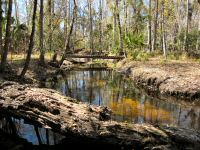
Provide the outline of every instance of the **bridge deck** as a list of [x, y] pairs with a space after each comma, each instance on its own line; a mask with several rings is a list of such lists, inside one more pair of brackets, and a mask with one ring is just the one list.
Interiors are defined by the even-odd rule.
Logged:
[[113, 56], [99, 55], [66, 55], [66, 58], [86, 58], [101, 59], [122, 59], [125, 57], [121, 56]]

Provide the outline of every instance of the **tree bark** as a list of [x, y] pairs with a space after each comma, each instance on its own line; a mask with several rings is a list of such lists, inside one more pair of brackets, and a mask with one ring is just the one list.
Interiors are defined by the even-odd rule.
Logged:
[[89, 13], [90, 27], [90, 51], [92, 55], [94, 52], [94, 47], [93, 32], [93, 24], [92, 9], [92, 0], [88, 0], [88, 7]]
[[12, 16], [12, 2], [14, 1], [10, 0], [9, 0], [8, 7], [7, 21], [6, 28], [5, 44], [4, 49], [2, 53], [1, 60], [0, 72], [4, 72], [5, 71], [5, 67], [7, 62], [7, 57], [10, 44], [11, 40], [11, 32]]
[[71, 98], [62, 96], [57, 91], [38, 88], [33, 88], [26, 86], [11, 82], [6, 82], [0, 85], [0, 113], [20, 118], [31, 121], [34, 125], [36, 123], [68, 137], [83, 141], [94, 142], [103, 144], [114, 145], [120, 149], [191, 149], [200, 149], [200, 132], [187, 129], [157, 125], [156, 126], [145, 124], [130, 124], [111, 121], [111, 111], [105, 107], [94, 106], [79, 102]]
[[116, 11], [116, 6], [114, 6], [113, 15], [113, 43], [112, 47], [114, 48], [116, 43], [116, 38], [117, 26], [117, 22], [116, 15], [117, 9]]
[[99, 0], [99, 51], [101, 54], [102, 50], [102, 22], [103, 18], [102, 13], [102, 0]]
[[152, 42], [151, 38], [152, 37], [151, 34], [152, 36], [151, 32], [152, 34], [151, 29], [152, 29], [151, 22], [151, 17], [152, 19], [151, 14], [151, 0], [149, 0], [149, 8], [148, 21], [148, 50], [151, 51], [152, 51]]
[[[48, 0], [48, 19], [49, 25], [48, 23], [49, 34], [48, 32], [49, 36], [48, 43], [49, 47], [49, 51], [51, 52], [53, 48], [52, 49], [53, 43], [53, 25], [52, 23], [54, 19], [54, 0]], [[52, 60], [54, 62], [56, 62], [57, 58], [57, 52], [54, 48], [54, 54]]]
[[157, 34], [158, 20], [158, 0], [155, 0], [155, 12], [154, 25], [154, 32], [153, 30], [154, 34], [153, 41], [153, 46], [152, 51], [155, 51], [157, 48]]
[[73, 32], [75, 19], [77, 14], [77, 7], [76, 0], [74, 0], [74, 4], [73, 15], [72, 21], [70, 26], [70, 30], [67, 38], [65, 49], [65, 51], [60, 62], [60, 65], [62, 65], [63, 61], [64, 61], [66, 56], [70, 49], [70, 47], [71, 37]]
[[66, 0], [64, 6], [64, 37], [65, 35], [64, 41], [65, 44], [64, 44], [64, 48], [62, 49], [65, 49], [65, 45], [67, 43], [65, 43], [67, 41], [68, 31], [68, 20], [69, 22], [68, 15], [68, 4], [67, 0]]
[[125, 28], [124, 26], [125, 38], [127, 36], [128, 32], [127, 24], [128, 14], [128, 7], [127, 0], [124, 0], [124, 20]]
[[165, 30], [165, 13], [164, 15], [165, 8], [165, 4], [164, 0], [162, 0], [162, 44], [163, 54], [166, 59], [167, 55], [167, 51], [166, 40], [166, 36], [165, 33], [166, 35]]
[[116, 10], [117, 8], [116, 13], [116, 17], [118, 25], [119, 33], [119, 43], [120, 41], [119, 49], [119, 53], [120, 55], [124, 54], [125, 56], [125, 53], [123, 51], [123, 36], [121, 24], [120, 18], [119, 7], [119, 2], [120, 1], [116, 0]]
[[188, 52], [188, 40], [189, 26], [191, 19], [191, 14], [190, 10], [191, 6], [190, 0], [187, 0], [187, 2], [186, 7], [187, 5], [186, 14], [186, 26], [185, 30], [184, 43], [184, 51], [187, 52]]
[[3, 53], [3, 46], [2, 48], [3, 44], [2, 46], [3, 42], [2, 40], [3, 34], [3, 30], [2, 32], [3, 28], [3, 15], [2, 4], [2, 0], [0, 0], [0, 54], [2, 57]]
[[34, 46], [34, 42], [35, 30], [35, 22], [36, 18], [37, 6], [37, 0], [34, 0], [33, 14], [32, 21], [32, 31], [30, 36], [29, 47], [25, 63], [24, 67], [20, 75], [20, 77], [21, 77], [23, 78], [26, 73], [28, 69], [31, 58], [32, 51]]
[[[198, 35], [197, 40], [196, 49], [199, 53], [200, 51], [200, 19], [199, 17], [199, 22], [198, 31]], [[198, 0], [199, 8], [200, 10], [200, 0]]]
[[[197, 52], [200, 52], [200, 21], [199, 21], [198, 34], [196, 48]], [[199, 20], [200, 20], [200, 19], [199, 18]]]
[[45, 57], [44, 42], [44, 4], [43, 0], [40, 0], [40, 19], [39, 23], [40, 31], [40, 60], [39, 64], [44, 66], [45, 64]]

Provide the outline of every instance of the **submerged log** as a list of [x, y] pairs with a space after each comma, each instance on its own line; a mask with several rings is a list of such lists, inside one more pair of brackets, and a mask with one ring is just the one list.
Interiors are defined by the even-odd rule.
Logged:
[[12, 116], [19, 117], [50, 129], [63, 135], [69, 137], [102, 144], [113, 145], [119, 149], [190, 149], [200, 149], [200, 132], [187, 129], [182, 129], [174, 127], [160, 126], [155, 126], [147, 124], [132, 124], [115, 122], [111, 120], [111, 112], [108, 108], [104, 107], [93, 106], [79, 102], [71, 98], [62, 96], [56, 91], [48, 89], [34, 88], [24, 85], [19, 85], [18, 83], [10, 82], [6, 82], [0, 85], [0, 114], [8, 114]]

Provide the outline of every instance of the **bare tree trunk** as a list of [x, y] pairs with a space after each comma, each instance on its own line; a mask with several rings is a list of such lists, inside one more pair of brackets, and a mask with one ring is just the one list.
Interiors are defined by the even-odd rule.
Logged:
[[[71, 1], [69, 0], [68, 3], [68, 20], [69, 20], [73, 19], [70, 17], [72, 16], [71, 13], [71, 9], [72, 5], [71, 7]], [[69, 22], [69, 24], [70, 24], [70, 23]]]
[[[64, 32], [65, 38], [64, 39], [65, 41], [64, 42], [68, 41], [67, 40], [68, 30], [68, 4], [67, 0], [65, 1], [64, 12]], [[65, 43], [65, 44], [66, 44], [67, 43]], [[65, 45], [64, 46], [65, 48]]]
[[19, 18], [18, 7], [17, 0], [14, 0], [15, 10], [15, 16], [17, 24], [18, 26], [20, 22], [19, 23]]
[[0, 71], [3, 72], [4, 72], [7, 61], [7, 57], [10, 44], [11, 40], [11, 32], [12, 16], [12, 2], [14, 1], [10, 0], [9, 0], [8, 7], [7, 21], [6, 28], [5, 44], [4, 49], [2, 53], [1, 62]]
[[[74, 33], [73, 31], [72, 42], [71, 41], [72, 44], [72, 53], [74, 53], [76, 44], [77, 34], [77, 28], [78, 24], [77, 20], [78, 16], [79, 13], [77, 13], [75, 18], [74, 25], [74, 30], [73, 28]], [[77, 11], [78, 11], [78, 10], [77, 9]]]
[[[82, 28], [82, 36], [84, 39], [85, 35], [85, 22], [83, 20], [81, 24]], [[85, 13], [84, 10], [81, 16], [83, 18], [85, 18]]]
[[[48, 41], [49, 49], [50, 53], [52, 51], [53, 39], [53, 30], [52, 23], [54, 15], [54, 0], [48, 0], [48, 16], [49, 14], [48, 19], [49, 23], [48, 27], [49, 31], [49, 37]], [[57, 54], [55, 50], [54, 51], [53, 61], [57, 58]]]
[[167, 48], [166, 43], [165, 30], [165, 22], [164, 11], [165, 7], [164, 9], [165, 4], [164, 0], [162, 0], [162, 46], [163, 52], [165, 59], [167, 56]]
[[[200, 51], [200, 19], [199, 17], [199, 22], [198, 33], [198, 37], [196, 47], [196, 49], [199, 53]], [[200, 8], [200, 0], [198, 0], [199, 6], [199, 10]]]
[[154, 27], [154, 33], [153, 46], [152, 51], [155, 51], [157, 48], [157, 34], [158, 20], [158, 0], [156, 0], [155, 4], [156, 2], [155, 9], [155, 14]]
[[149, 8], [148, 21], [148, 50], [151, 51], [152, 51], [152, 46], [151, 33], [151, 0], [149, 0]]
[[124, 0], [124, 18], [125, 22], [124, 20], [125, 28], [124, 26], [125, 30], [124, 28], [125, 34], [125, 38], [127, 35], [128, 31], [127, 26], [128, 12], [127, 0]]
[[102, 52], [102, 18], [103, 20], [102, 15], [102, 0], [99, 0], [99, 52]]
[[119, 32], [120, 45], [119, 46], [119, 53], [120, 55], [125, 54], [123, 51], [123, 35], [121, 25], [120, 19], [119, 8], [119, 2], [120, 1], [116, 0], [116, 7], [117, 11], [116, 16], [118, 24]]
[[94, 48], [93, 35], [93, 24], [92, 11], [92, 0], [88, 0], [88, 5], [89, 13], [90, 27], [90, 49], [92, 55], [94, 52]]
[[[13, 52], [16, 52], [16, 48], [17, 48], [17, 51], [20, 51], [18, 50], [19, 48], [18, 49], [15, 45], [16, 42], [15, 42], [14, 38], [15, 34], [15, 30], [13, 30], [11, 34], [11, 44], [10, 42], [11, 47], [13, 47], [12, 51], [10, 51], [11, 53], [11, 62], [12, 60]], [[17, 1], [15, 0], [14, 1], [15, 15], [16, 26], [18, 27], [20, 23], [19, 20], [18, 5]]]
[[43, 0], [40, 0], [40, 23], [39, 21], [40, 25], [39, 23], [40, 31], [40, 60], [39, 64], [41, 65], [45, 65], [45, 57], [44, 42], [44, 4]]
[[184, 43], [184, 51], [187, 52], [188, 52], [188, 36], [189, 28], [189, 24], [190, 20], [189, 22], [190, 18], [190, 7], [191, 3], [190, 5], [190, 0], [187, 0], [187, 4], [186, 17], [186, 26], [185, 30]]
[[[200, 51], [200, 21], [199, 21], [198, 34], [198, 36], [196, 46], [196, 50], [199, 51]], [[199, 18], [199, 20], [200, 20], [200, 19]]]
[[24, 67], [20, 75], [20, 77], [24, 77], [24, 76], [26, 73], [28, 69], [31, 58], [31, 56], [34, 44], [35, 29], [36, 11], [37, 13], [37, 0], [34, 0], [33, 16], [32, 19], [32, 31], [30, 36], [29, 47], [26, 60]]
[[116, 12], [116, 6], [114, 6], [113, 15], [113, 43], [112, 47], [114, 48], [115, 47], [116, 39], [117, 25]]
[[3, 49], [2, 45], [3, 41], [2, 42], [3, 30], [2, 32], [3, 26], [3, 15], [2, 4], [2, 0], [0, 0], [0, 55], [4, 54], [2, 53], [3, 51], [2, 47]]
[[70, 50], [70, 46], [71, 38], [73, 32], [75, 19], [77, 14], [77, 7], [76, 0], [74, 0], [74, 4], [73, 15], [72, 21], [70, 26], [70, 30], [67, 38], [65, 49], [65, 51], [60, 62], [60, 65], [62, 65], [63, 61], [64, 61], [68, 51]]

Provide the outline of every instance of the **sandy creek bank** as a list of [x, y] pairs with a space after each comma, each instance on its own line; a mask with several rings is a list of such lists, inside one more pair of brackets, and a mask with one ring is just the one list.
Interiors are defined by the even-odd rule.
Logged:
[[161, 63], [157, 61], [140, 62], [136, 62], [124, 60], [117, 63], [116, 67], [118, 71], [124, 73], [132, 78], [136, 84], [137, 85], [143, 88], [151, 94], [156, 95], [164, 96], [165, 97], [169, 96], [174, 98], [187, 100], [199, 102], [200, 100], [200, 64], [193, 62], [186, 62], [188, 63], [180, 62], [175, 62], [171, 61], [169, 62]]

